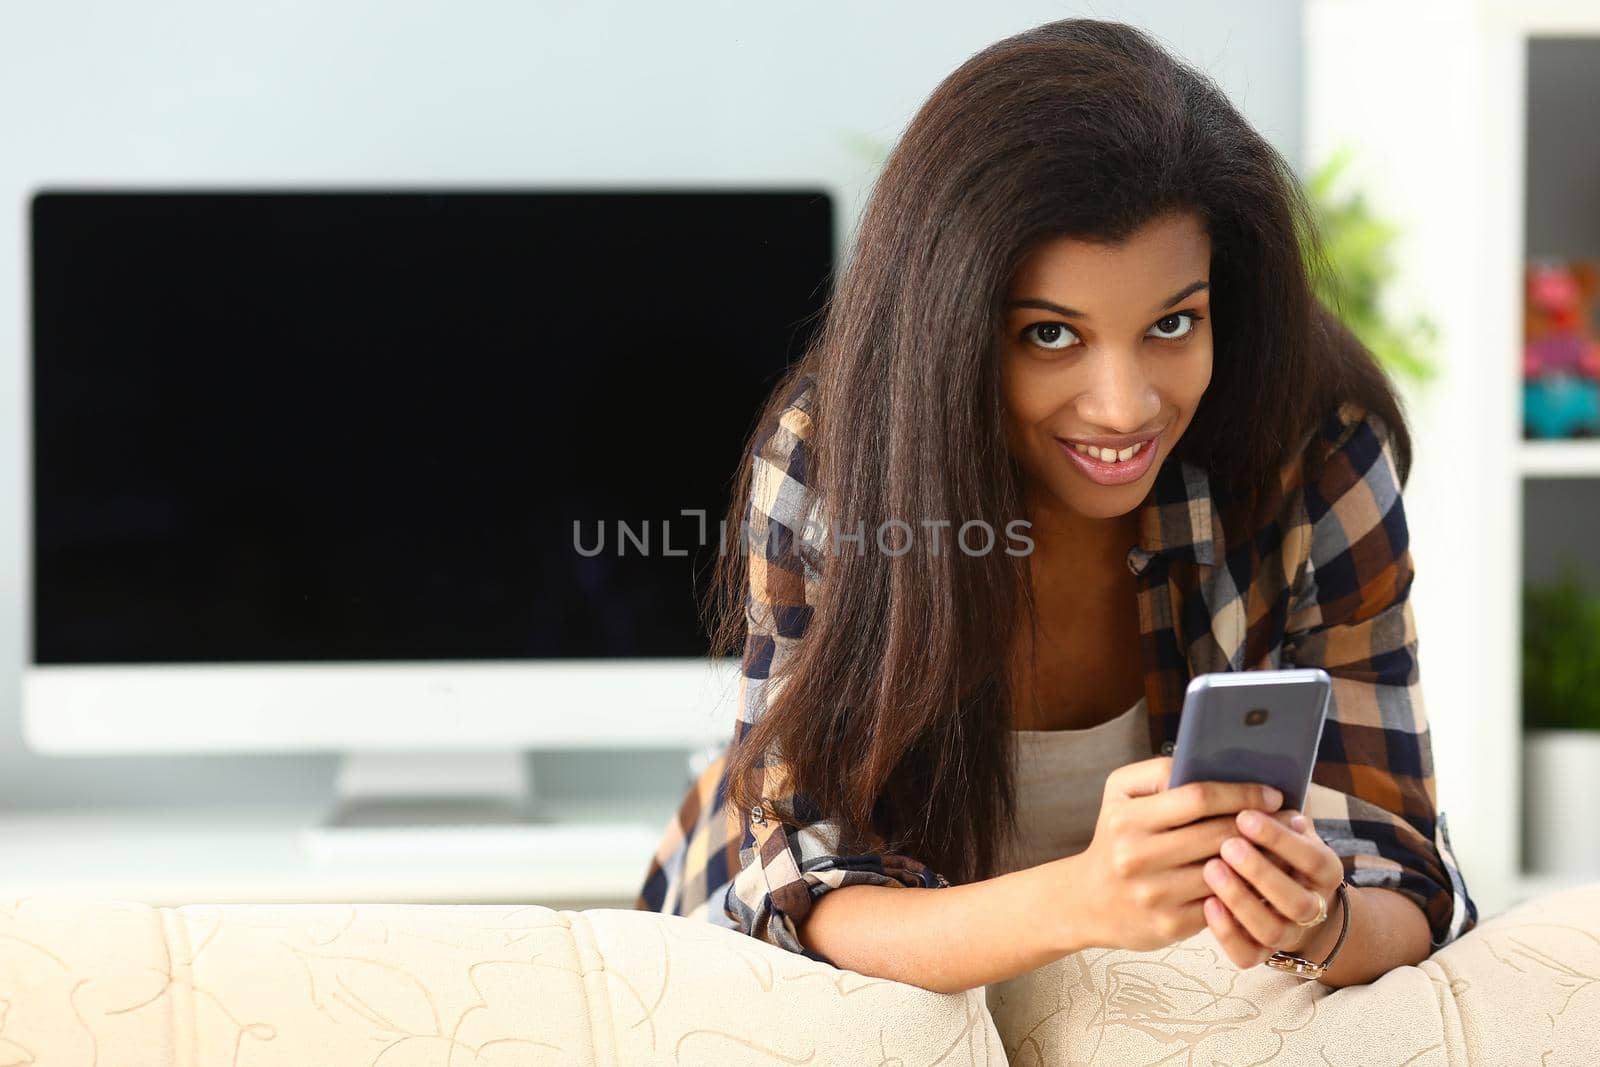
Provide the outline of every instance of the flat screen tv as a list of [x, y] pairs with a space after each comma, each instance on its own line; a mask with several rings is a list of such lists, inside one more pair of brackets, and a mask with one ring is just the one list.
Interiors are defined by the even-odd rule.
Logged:
[[[32, 201], [32, 653], [34, 666], [388, 661], [595, 660], [704, 656], [708, 644], [697, 611], [743, 445], [760, 402], [816, 326], [833, 263], [831, 199], [821, 191], [41, 190]], [[618, 523], [651, 533], [650, 551], [618, 551]], [[694, 511], [706, 513], [710, 535], [701, 542]]]

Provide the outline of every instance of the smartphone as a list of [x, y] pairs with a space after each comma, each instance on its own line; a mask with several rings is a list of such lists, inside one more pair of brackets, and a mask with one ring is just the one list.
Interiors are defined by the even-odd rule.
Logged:
[[1282, 810], [1303, 808], [1316, 758], [1331, 691], [1331, 679], [1321, 668], [1287, 669], [1208, 673], [1195, 676], [1187, 686], [1168, 788], [1199, 780], [1263, 783], [1278, 789], [1284, 795]]

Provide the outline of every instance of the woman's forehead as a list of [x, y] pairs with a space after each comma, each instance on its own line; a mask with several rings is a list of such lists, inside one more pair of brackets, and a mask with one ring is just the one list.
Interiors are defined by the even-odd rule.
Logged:
[[1211, 251], [1209, 236], [1197, 215], [1175, 213], [1151, 221], [1121, 242], [1111, 243], [1076, 237], [1051, 238], [1031, 250], [1017, 270], [1008, 293], [1010, 299], [1037, 297], [1059, 301], [1071, 297], [1079, 308], [1093, 296], [1146, 302], [1153, 297], [1165, 298], [1192, 280], [1207, 278]]

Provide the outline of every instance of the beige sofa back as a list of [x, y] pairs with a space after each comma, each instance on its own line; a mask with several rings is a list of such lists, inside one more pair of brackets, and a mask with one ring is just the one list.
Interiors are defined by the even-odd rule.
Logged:
[[1013, 981], [959, 995], [943, 995], [831, 968], [699, 920], [624, 910], [557, 911], [535, 905], [198, 905], [163, 909], [119, 901], [43, 898], [0, 900], [0, 1065], [40, 1067], [468, 1067], [571, 1065], [859, 1064], [930, 1065], [1105, 1063], [1596, 1064], [1600, 1058], [1600, 884], [1551, 895], [1491, 920], [1417, 967], [1399, 968], [1372, 985], [1334, 991], [1262, 967], [1239, 972], [1205, 934], [1158, 953], [1095, 951], [1076, 954]]
[[1005, 1064], [981, 989], [951, 997], [834, 969], [698, 920], [626, 910], [557, 911], [538, 906], [454, 905], [195, 905], [166, 909], [117, 901], [27, 898], [0, 902], [0, 1064], [48, 1067], [569, 1067], [669, 1064]]

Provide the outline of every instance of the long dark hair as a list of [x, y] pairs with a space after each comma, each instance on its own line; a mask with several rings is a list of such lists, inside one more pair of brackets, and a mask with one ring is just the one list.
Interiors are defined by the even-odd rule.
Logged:
[[[1215, 483], [1243, 501], [1264, 493], [1336, 403], [1350, 400], [1388, 421], [1402, 478], [1409, 472], [1410, 443], [1396, 397], [1370, 353], [1314, 297], [1305, 262], [1322, 263], [1312, 213], [1289, 164], [1240, 115], [1216, 86], [1133, 27], [1110, 21], [1067, 18], [1009, 37], [976, 53], [938, 85], [903, 134], [880, 174], [817, 334], [762, 409], [750, 444], [754, 449], [803, 377], [817, 385], [807, 478], [824, 498], [831, 528], [876, 530], [889, 518], [983, 519], [997, 532], [1024, 514], [1021, 473], [1004, 440], [996, 347], [1008, 282], [1033, 246], [1061, 235], [1116, 243], [1170, 210], [1197, 212], [1212, 241], [1213, 377], [1174, 455], [1205, 466]], [[791, 787], [838, 821], [849, 850], [876, 844], [917, 857], [955, 882], [989, 877], [1012, 817], [1007, 659], [1017, 618], [1035, 619], [1026, 557], [1005, 553], [842, 551], [828, 556], [818, 602], [789, 661], [781, 694], [728, 755], [728, 802], [745, 812], [758, 802], [761, 755], [775, 752], [786, 766]], [[734, 550], [721, 556], [706, 605], [717, 653], [735, 653], [745, 642], [746, 557]], [[747, 511], [751, 478], [747, 452], [726, 527], [737, 531]]]

